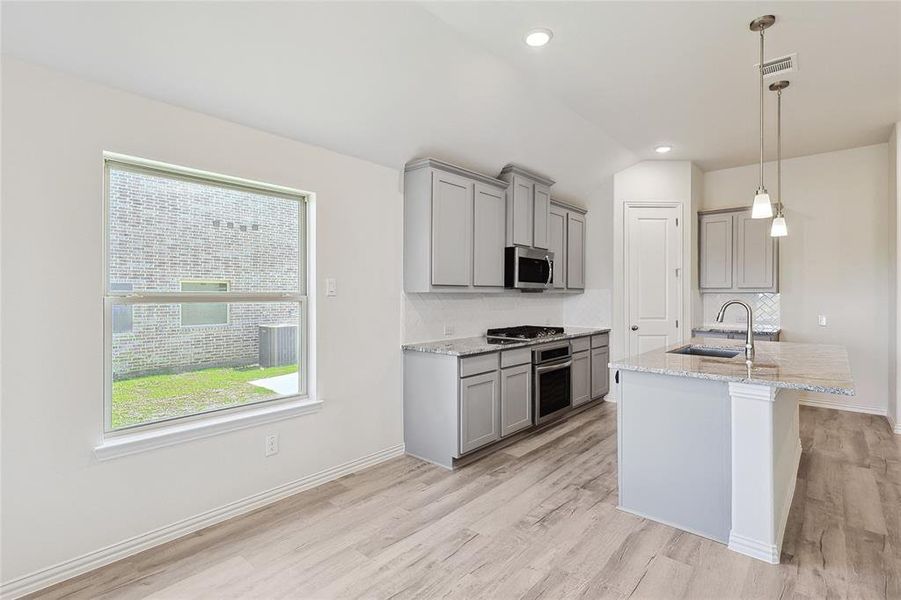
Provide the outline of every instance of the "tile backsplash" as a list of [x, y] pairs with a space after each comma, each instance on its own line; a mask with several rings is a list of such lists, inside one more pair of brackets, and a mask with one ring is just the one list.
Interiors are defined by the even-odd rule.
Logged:
[[[780, 295], [776, 293], [747, 293], [743, 294], [729, 293], [724, 294], [712, 293], [706, 293], [702, 295], [703, 309], [703, 324], [711, 324], [715, 323], [716, 316], [723, 303], [731, 299], [738, 299], [747, 302], [753, 310], [755, 324], [780, 327], [781, 323], [780, 310]], [[743, 324], [745, 320], [744, 311], [739, 307], [730, 307], [726, 312], [724, 322], [731, 324]]]
[[[470, 293], [442, 294], [425, 294], [403, 293], [402, 298], [402, 339], [404, 343], [483, 335], [488, 328], [522, 325], [535, 325], [605, 327], [609, 325], [611, 310], [611, 297], [608, 289], [588, 290], [580, 294], [538, 293], [523, 293], [515, 291], [487, 294]], [[453, 333], [445, 335], [445, 325], [453, 328]]]

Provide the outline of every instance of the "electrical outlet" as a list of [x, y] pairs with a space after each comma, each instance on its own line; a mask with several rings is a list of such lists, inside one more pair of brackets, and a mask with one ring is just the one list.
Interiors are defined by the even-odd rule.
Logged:
[[827, 319], [825, 315], [818, 315], [818, 325], [822, 327], [826, 327], [827, 325]]
[[279, 452], [279, 437], [277, 433], [267, 435], [265, 441], [265, 456], [271, 456]]
[[444, 326], [444, 335], [446, 336], [450, 336], [454, 335], [455, 329], [453, 325], [451, 324], [447, 324], [447, 322]]

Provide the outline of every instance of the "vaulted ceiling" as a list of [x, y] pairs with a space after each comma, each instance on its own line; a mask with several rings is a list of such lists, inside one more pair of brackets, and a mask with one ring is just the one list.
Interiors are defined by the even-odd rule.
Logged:
[[[757, 158], [756, 37], [746, 26], [757, 15], [771, 11], [779, 21], [767, 34], [768, 58], [797, 51], [800, 67], [784, 97], [785, 155], [793, 156], [886, 141], [892, 122], [900, 120], [901, 4], [892, 2], [660, 2], [368, 2], [364, 3], [258, 2], [3, 2], [2, 7], [2, 52], [136, 93], [394, 167], [418, 156], [433, 155], [493, 174], [512, 160], [546, 173], [557, 180], [556, 193], [574, 200], [593, 191], [608, 175], [641, 159], [657, 158], [652, 147], [665, 142], [675, 146], [668, 158], [696, 160], [706, 170], [751, 163]], [[534, 50], [522, 43], [525, 31], [538, 26], [554, 30], [552, 43]], [[775, 102], [768, 92], [769, 117]]]

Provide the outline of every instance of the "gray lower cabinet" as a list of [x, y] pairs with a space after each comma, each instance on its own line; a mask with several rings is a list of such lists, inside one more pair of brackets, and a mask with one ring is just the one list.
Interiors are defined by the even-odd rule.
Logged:
[[590, 352], [586, 350], [581, 352], [574, 353], [572, 357], [571, 378], [572, 404], [574, 407], [585, 403], [591, 400], [591, 359]]
[[500, 370], [501, 384], [501, 437], [509, 435], [532, 425], [532, 367], [530, 363]]
[[501, 435], [499, 419], [500, 405], [500, 380], [498, 371], [491, 372], [460, 379], [460, 454], [471, 451], [499, 439]]
[[609, 391], [609, 346], [594, 348], [591, 351], [591, 399], [595, 399], [605, 396]]

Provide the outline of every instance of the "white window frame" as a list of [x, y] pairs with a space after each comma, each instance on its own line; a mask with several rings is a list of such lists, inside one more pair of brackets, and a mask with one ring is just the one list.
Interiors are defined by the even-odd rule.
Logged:
[[[296, 189], [104, 151], [103, 212], [103, 274], [104, 384], [101, 441], [95, 448], [96, 457], [104, 459], [169, 445], [180, 442], [318, 410], [321, 402], [310, 396], [312, 371], [315, 367], [310, 353], [310, 336], [313, 329], [313, 318], [308, 296], [311, 267], [308, 261], [313, 245], [310, 223], [312, 193]], [[111, 291], [109, 275], [110, 229], [109, 216], [109, 170], [114, 165], [116, 169], [133, 171], [277, 196], [299, 202], [298, 222], [298, 287], [296, 292], [171, 292]], [[256, 303], [297, 302], [299, 311], [297, 344], [299, 390], [297, 394], [116, 429], [112, 429], [112, 305], [207, 303], [211, 301], [227, 303]]]

